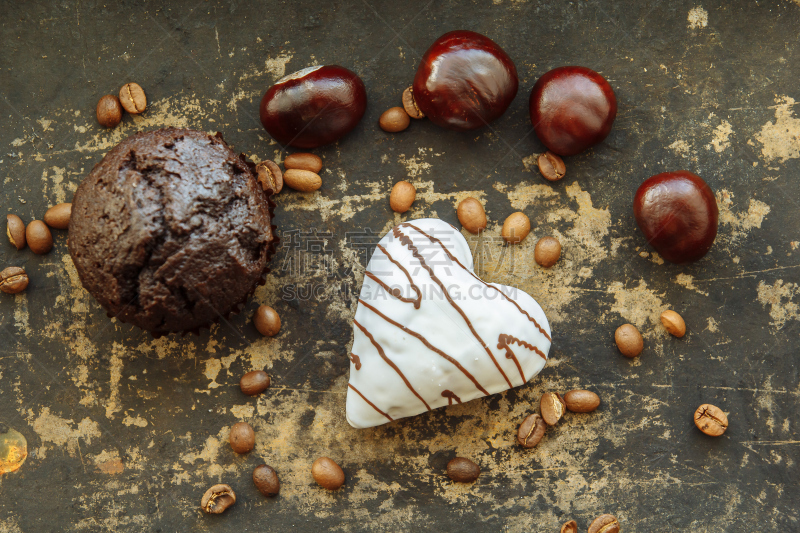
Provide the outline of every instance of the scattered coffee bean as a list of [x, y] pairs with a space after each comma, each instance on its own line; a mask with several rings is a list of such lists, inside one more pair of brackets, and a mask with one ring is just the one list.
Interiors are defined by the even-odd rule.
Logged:
[[255, 433], [252, 427], [247, 422], [238, 422], [231, 427], [229, 439], [231, 447], [234, 452], [241, 454], [250, 452], [255, 447]]
[[539, 414], [531, 414], [525, 418], [518, 429], [517, 440], [520, 445], [525, 448], [534, 448], [541, 440], [546, 430], [547, 425]]
[[667, 310], [662, 313], [660, 318], [663, 325], [668, 332], [669, 333], [674, 336], [680, 338], [684, 336], [686, 332], [686, 326], [684, 320], [677, 312], [671, 310]]
[[511, 243], [520, 243], [527, 236], [530, 231], [530, 220], [523, 212], [516, 212], [512, 214], [505, 220], [501, 233], [506, 242]]
[[540, 409], [541, 415], [545, 422], [550, 426], [554, 425], [563, 417], [565, 410], [565, 404], [564, 400], [558, 392], [548, 392], [543, 395], [540, 401]]
[[19, 216], [11, 214], [7, 214], [7, 235], [12, 245], [13, 245], [19, 250], [23, 249], [26, 245], [26, 237], [25, 232], [26, 228], [24, 223]]
[[549, 151], [540, 155], [537, 162], [540, 172], [544, 178], [550, 181], [557, 181], [564, 177], [566, 170], [563, 160], [557, 155]]
[[145, 94], [141, 86], [135, 83], [128, 83], [120, 89], [119, 100], [123, 108], [130, 114], [139, 114], [145, 111], [147, 103]]
[[565, 394], [563, 398], [566, 407], [569, 411], [577, 413], [587, 413], [596, 410], [600, 404], [600, 397], [595, 393], [588, 390], [571, 390]]
[[250, 396], [253, 396], [259, 394], [264, 391], [270, 386], [271, 380], [268, 374], [261, 370], [249, 372], [243, 375], [240, 380], [240, 388], [243, 394]]
[[253, 322], [256, 328], [262, 335], [271, 337], [277, 335], [281, 327], [281, 321], [279, 315], [272, 307], [264, 305], [260, 305], [256, 311], [253, 318]]
[[620, 527], [617, 518], [612, 515], [605, 514], [596, 518], [589, 526], [588, 533], [620, 533]]
[[419, 109], [417, 105], [413, 95], [413, 91], [412, 87], [407, 87], [409, 88], [405, 89], [402, 95], [402, 102], [404, 110], [410, 118], [421, 119], [425, 117], [424, 113]]
[[341, 467], [331, 459], [327, 457], [320, 457], [313, 462], [311, 471], [314, 479], [321, 487], [330, 490], [335, 490], [341, 487], [345, 481], [345, 475]]
[[456, 457], [448, 462], [447, 467], [447, 474], [453, 481], [465, 483], [470, 483], [476, 481], [480, 474], [480, 467], [471, 460], [461, 457]]
[[201, 500], [201, 508], [204, 512], [212, 514], [219, 514], [223, 512], [233, 505], [236, 501], [236, 497], [232, 488], [226, 484], [215, 484], [206, 491]]
[[322, 168], [322, 159], [317, 155], [310, 153], [295, 153], [287, 156], [284, 160], [284, 168], [289, 169], [305, 170], [310, 172], [319, 173]]
[[394, 185], [390, 195], [390, 206], [393, 211], [400, 213], [404, 213], [409, 210], [415, 199], [416, 193], [415, 187], [410, 183], [406, 181], [399, 181]]
[[26, 232], [26, 240], [29, 247], [35, 254], [46, 254], [52, 249], [53, 245], [52, 235], [49, 229], [45, 223], [38, 220], [34, 220], [27, 225]]
[[487, 223], [487, 219], [485, 211], [480, 201], [472, 197], [468, 197], [461, 201], [457, 208], [457, 214], [459, 221], [466, 230], [476, 235], [486, 228]]
[[570, 520], [562, 525], [560, 532], [561, 533], [578, 533], [578, 531], [577, 524], [575, 520]]
[[272, 194], [277, 194], [283, 189], [283, 174], [279, 166], [271, 160], [264, 160], [256, 166], [257, 179], [261, 185], [263, 190], [268, 192], [272, 190]]
[[114, 95], [104, 95], [98, 102], [96, 109], [96, 117], [99, 124], [107, 128], [114, 128], [121, 122], [123, 110], [119, 98]]
[[617, 329], [615, 333], [615, 341], [620, 352], [625, 356], [631, 358], [637, 357], [643, 351], [643, 339], [636, 327], [631, 324], [624, 324]]
[[71, 215], [71, 211], [72, 203], [62, 203], [55, 206], [50, 207], [46, 212], [44, 216], [44, 222], [49, 226], [55, 229], [64, 230], [68, 229]]
[[557, 262], [561, 254], [561, 246], [559, 241], [555, 238], [551, 236], [547, 236], [540, 239], [535, 246], [534, 253], [534, 259], [539, 265], [545, 268], [550, 268]]
[[22, 292], [28, 285], [29, 279], [24, 269], [20, 267], [8, 267], [0, 272], [0, 290], [5, 293], [10, 294], [16, 294]]
[[310, 192], [318, 190], [322, 186], [322, 181], [320, 176], [312, 171], [290, 168], [283, 173], [283, 179], [285, 184], [291, 188], [301, 192]]
[[711, 436], [721, 436], [726, 430], [728, 426], [728, 420], [727, 416], [722, 410], [715, 406], [708, 404], [702, 404], [696, 411], [694, 415], [694, 421], [696, 426], [705, 434]]
[[402, 107], [392, 107], [382, 114], [379, 120], [379, 125], [384, 131], [393, 133], [402, 131], [408, 128], [410, 124], [410, 118], [409, 116]]
[[255, 468], [252, 475], [255, 486], [263, 495], [269, 497], [276, 496], [280, 490], [280, 485], [277, 473], [273, 468], [265, 464], [261, 464]]

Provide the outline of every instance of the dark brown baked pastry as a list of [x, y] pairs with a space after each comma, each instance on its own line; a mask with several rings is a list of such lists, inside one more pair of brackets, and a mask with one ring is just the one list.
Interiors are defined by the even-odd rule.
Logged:
[[172, 332], [197, 331], [238, 310], [259, 283], [263, 285], [268, 261], [278, 240], [271, 221], [274, 204], [270, 199], [271, 191], [264, 192], [254, 176], [250, 165], [228, 147], [219, 134], [213, 136], [194, 130], [170, 128], [132, 135], [110, 151], [82, 182], [74, 196], [69, 231], [68, 248], [82, 283], [111, 316], [145, 329], [157, 336]]

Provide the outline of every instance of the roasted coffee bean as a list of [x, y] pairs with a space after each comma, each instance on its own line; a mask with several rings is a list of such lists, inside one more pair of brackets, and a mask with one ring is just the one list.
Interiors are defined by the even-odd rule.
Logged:
[[331, 459], [327, 457], [320, 457], [313, 462], [311, 471], [314, 479], [321, 487], [330, 490], [335, 490], [341, 487], [345, 481], [345, 475], [341, 467]]
[[461, 201], [457, 208], [457, 216], [463, 227], [473, 234], [477, 234], [486, 228], [487, 223], [487, 219], [485, 211], [480, 201], [472, 197], [468, 197]]
[[404, 213], [409, 210], [415, 199], [416, 193], [415, 187], [410, 183], [406, 181], [399, 181], [394, 185], [390, 195], [390, 206], [393, 211], [400, 213]]
[[263, 495], [269, 497], [276, 496], [280, 490], [280, 485], [277, 473], [273, 468], [265, 464], [261, 464], [255, 468], [252, 475], [255, 486]]
[[561, 533], [578, 533], [578, 531], [577, 524], [575, 520], [570, 520], [562, 525], [560, 532]]
[[319, 189], [321, 187], [322, 183], [321, 177], [316, 173], [306, 170], [290, 168], [285, 171], [283, 175], [284, 184], [295, 190], [302, 192], [312, 192]]
[[563, 160], [557, 155], [549, 151], [540, 155], [537, 161], [540, 172], [544, 178], [550, 181], [557, 181], [564, 177], [566, 170]]
[[550, 268], [557, 262], [561, 254], [561, 246], [559, 241], [555, 238], [551, 236], [547, 236], [540, 239], [535, 246], [534, 253], [534, 259], [539, 265], [545, 268]]
[[24, 269], [20, 267], [8, 267], [0, 272], [0, 290], [5, 293], [10, 294], [16, 294], [25, 290], [29, 283], [29, 279]]
[[7, 216], [7, 235], [12, 245], [13, 245], [19, 250], [23, 249], [26, 245], [26, 237], [25, 233], [26, 229], [24, 222], [17, 215], [9, 214]]
[[123, 110], [118, 97], [114, 95], [104, 95], [98, 102], [96, 109], [96, 117], [99, 124], [107, 128], [114, 128], [121, 122]]
[[215, 484], [206, 491], [201, 500], [201, 508], [204, 512], [212, 514], [219, 514], [225, 511], [236, 502], [236, 497], [232, 488], [226, 484]]
[[55, 229], [64, 230], [68, 229], [71, 215], [71, 211], [72, 203], [61, 203], [48, 209], [44, 216], [44, 222], [50, 227]]
[[122, 106], [129, 114], [139, 114], [145, 111], [147, 103], [147, 99], [143, 90], [137, 83], [128, 83], [122, 87], [119, 94], [119, 99]]
[[708, 404], [702, 404], [696, 411], [694, 415], [694, 420], [695, 424], [701, 431], [707, 435], [716, 437], [722, 435], [728, 427], [728, 420], [727, 416], [722, 410], [715, 406]]
[[385, 131], [393, 133], [402, 131], [408, 128], [410, 124], [410, 118], [409, 116], [402, 107], [392, 107], [382, 114], [379, 120], [380, 127]]
[[259, 306], [254, 315], [253, 320], [255, 327], [262, 335], [271, 337], [277, 335], [281, 327], [281, 321], [279, 315], [272, 307], [264, 305]]
[[480, 467], [471, 460], [461, 457], [456, 457], [448, 462], [447, 467], [447, 474], [453, 481], [467, 483], [475, 482], [480, 474]]
[[229, 439], [231, 447], [234, 452], [241, 454], [250, 452], [254, 448], [255, 442], [255, 433], [252, 427], [247, 422], [238, 422], [231, 427]]
[[291, 169], [304, 170], [315, 173], [319, 173], [323, 166], [322, 159], [317, 155], [310, 153], [295, 153], [287, 156], [284, 160], [283, 164], [287, 170]]
[[283, 174], [279, 166], [271, 160], [265, 160], [256, 165], [257, 178], [261, 185], [263, 190], [275, 194], [279, 193], [283, 187]]
[[589, 526], [588, 533], [620, 533], [620, 527], [617, 518], [609, 514], [605, 514], [596, 518]]
[[617, 329], [615, 333], [615, 341], [620, 352], [627, 357], [631, 358], [636, 357], [643, 351], [643, 339], [637, 328], [631, 324], [624, 324]]
[[546, 430], [547, 425], [539, 414], [531, 414], [525, 418], [518, 429], [517, 438], [519, 444], [525, 448], [533, 448], [540, 442]]
[[563, 398], [566, 408], [570, 411], [578, 413], [587, 413], [596, 410], [600, 404], [600, 398], [596, 393], [586, 390], [571, 390], [565, 394]]
[[530, 220], [523, 212], [515, 212], [506, 219], [503, 225], [501, 233], [503, 238], [509, 243], [520, 243], [530, 233]]
[[409, 88], [405, 89], [402, 95], [402, 102], [404, 110], [410, 118], [421, 119], [425, 117], [424, 113], [421, 111], [417, 105], [413, 95], [413, 91], [412, 87], [407, 87]]
[[29, 248], [36, 254], [46, 254], [52, 249], [53, 243], [52, 235], [47, 225], [43, 221], [35, 220], [28, 224], [26, 231], [26, 240]]
[[250, 396], [257, 395], [264, 391], [270, 386], [271, 380], [268, 374], [261, 370], [249, 372], [243, 375], [240, 380], [240, 388], [243, 394]]
[[548, 392], [543, 395], [540, 401], [540, 408], [541, 416], [548, 425], [553, 426], [561, 419], [565, 411], [565, 404], [563, 399], [558, 392]]
[[670, 310], [665, 310], [660, 317], [661, 321], [666, 330], [672, 335], [679, 338], [683, 337], [686, 332], [686, 326], [684, 320], [677, 312]]

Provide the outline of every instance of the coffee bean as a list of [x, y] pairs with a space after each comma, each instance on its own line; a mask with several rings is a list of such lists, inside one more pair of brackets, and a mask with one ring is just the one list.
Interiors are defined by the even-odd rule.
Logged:
[[728, 427], [728, 420], [727, 416], [722, 410], [715, 406], [708, 404], [702, 404], [696, 411], [694, 415], [694, 420], [695, 424], [701, 431], [707, 435], [716, 437], [722, 435]]
[[419, 109], [417, 105], [413, 95], [413, 91], [412, 87], [407, 87], [409, 88], [405, 89], [402, 95], [402, 102], [404, 110], [410, 118], [421, 119], [425, 117], [424, 113]]
[[96, 117], [99, 124], [107, 128], [114, 128], [121, 122], [123, 110], [119, 98], [114, 95], [104, 95], [98, 102], [96, 109]]
[[555, 425], [562, 417], [565, 411], [565, 404], [563, 399], [558, 392], [548, 392], [543, 395], [540, 401], [540, 409], [541, 415], [545, 422], [550, 426]]
[[382, 114], [379, 120], [380, 127], [385, 131], [395, 133], [407, 129], [410, 124], [410, 118], [409, 116], [402, 107], [392, 107]]
[[663, 325], [668, 332], [669, 333], [674, 336], [680, 338], [684, 336], [686, 332], [686, 326], [684, 320], [677, 312], [670, 310], [666, 310], [661, 314], [660, 318]]
[[255, 433], [252, 427], [247, 422], [238, 422], [231, 427], [229, 438], [230, 445], [234, 452], [241, 454], [250, 452], [254, 448], [255, 442]]
[[632, 358], [636, 357], [643, 351], [643, 339], [637, 328], [631, 324], [624, 324], [617, 329], [615, 333], [615, 341], [620, 352], [627, 357]]
[[264, 305], [260, 305], [256, 311], [253, 318], [253, 322], [256, 328], [262, 335], [271, 337], [277, 335], [281, 327], [281, 321], [279, 315], [272, 307]]
[[279, 166], [271, 160], [265, 160], [256, 165], [257, 178], [262, 187], [263, 190], [269, 193], [276, 194], [282, 190], [283, 186], [283, 174]]
[[539, 265], [545, 268], [550, 268], [557, 262], [561, 254], [561, 246], [559, 241], [555, 238], [551, 236], [547, 236], [540, 239], [535, 246], [534, 253], [534, 259]]
[[577, 533], [578, 531], [577, 524], [575, 520], [570, 520], [562, 525], [560, 532], [561, 533]]
[[472, 197], [468, 197], [461, 201], [457, 208], [457, 216], [463, 227], [473, 234], [477, 234], [486, 228], [487, 223], [487, 219], [485, 211], [480, 201]]
[[5, 293], [10, 294], [16, 294], [25, 290], [29, 283], [29, 279], [24, 269], [20, 267], [8, 267], [0, 272], [0, 290]]
[[317, 174], [311, 171], [291, 168], [285, 171], [283, 175], [284, 184], [291, 188], [301, 192], [311, 192], [319, 189], [322, 184], [321, 177]]
[[617, 518], [612, 515], [605, 514], [596, 518], [589, 526], [588, 533], [620, 533], [620, 527]]
[[236, 497], [232, 488], [226, 484], [215, 484], [206, 491], [201, 500], [201, 508], [204, 512], [212, 514], [219, 514], [225, 511], [236, 502]]
[[292, 169], [305, 170], [310, 172], [319, 173], [323, 166], [322, 159], [317, 155], [310, 153], [294, 153], [286, 157], [283, 162], [284, 166], [287, 170]]
[[566, 408], [570, 411], [578, 413], [587, 413], [596, 410], [600, 404], [600, 397], [595, 393], [588, 390], [571, 390], [565, 394], [563, 398]]
[[50, 207], [46, 212], [44, 216], [44, 222], [49, 226], [55, 229], [64, 230], [68, 229], [71, 215], [71, 211], [72, 203], [62, 203], [55, 206]]
[[143, 90], [137, 83], [128, 83], [122, 87], [119, 94], [119, 99], [122, 106], [125, 110], [131, 114], [139, 114], [145, 111], [147, 103], [147, 99]]
[[533, 448], [540, 442], [546, 430], [547, 425], [539, 414], [531, 414], [525, 418], [518, 429], [517, 438], [519, 444], [525, 448]]
[[465, 483], [470, 483], [475, 481], [480, 475], [480, 467], [471, 460], [461, 457], [456, 457], [448, 462], [447, 467], [447, 474], [453, 481]]
[[394, 185], [390, 195], [390, 206], [393, 211], [400, 213], [404, 213], [409, 210], [415, 199], [416, 193], [415, 187], [410, 183], [406, 181], [399, 181]]
[[13, 245], [19, 250], [23, 249], [26, 245], [26, 237], [25, 233], [26, 229], [24, 222], [17, 215], [11, 214], [7, 214], [7, 235], [12, 245]]
[[26, 232], [26, 240], [29, 247], [35, 254], [46, 254], [52, 249], [53, 243], [52, 235], [49, 229], [45, 223], [38, 220], [34, 220], [27, 225]]
[[311, 471], [314, 479], [321, 487], [330, 490], [335, 490], [341, 487], [345, 481], [345, 475], [341, 467], [331, 459], [327, 457], [320, 457], [313, 462]]
[[268, 374], [261, 370], [249, 372], [243, 375], [240, 380], [240, 388], [243, 394], [250, 396], [259, 394], [265, 390], [270, 386], [271, 380]]
[[257, 489], [265, 496], [269, 497], [276, 496], [280, 490], [280, 485], [277, 473], [273, 468], [265, 464], [261, 464], [255, 468], [252, 475], [253, 481]]
[[557, 181], [564, 177], [566, 170], [563, 160], [557, 155], [549, 151], [540, 155], [537, 161], [540, 172], [544, 178], [550, 181]]
[[504, 239], [509, 243], [518, 243], [525, 239], [530, 231], [530, 220], [523, 212], [515, 212], [505, 220], [501, 233]]

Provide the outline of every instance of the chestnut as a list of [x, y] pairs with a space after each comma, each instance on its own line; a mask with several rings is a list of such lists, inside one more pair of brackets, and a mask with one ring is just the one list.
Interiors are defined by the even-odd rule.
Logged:
[[718, 228], [718, 209], [714, 193], [700, 177], [688, 171], [677, 171], [663, 173], [650, 177], [641, 184], [635, 195], [633, 208], [636, 221], [648, 241], [663, 258], [674, 263], [684, 263], [698, 260], [706, 254], [714, 242]]
[[305, 68], [282, 78], [266, 91], [260, 105], [260, 119], [267, 132], [281, 144], [303, 149], [310, 149], [337, 141], [353, 129], [360, 121], [366, 110], [366, 91], [363, 81], [354, 73], [343, 67], [335, 65], [325, 65]]
[[485, 126], [502, 115], [510, 105], [518, 90], [518, 79], [515, 65], [507, 54], [489, 38], [471, 31], [460, 30], [446, 33], [436, 40], [424, 55], [417, 70], [412, 87], [413, 98], [419, 110], [435, 124], [452, 130], [465, 131]]
[[529, 102], [531, 122], [540, 141], [551, 151], [562, 156], [575, 155], [603, 141], [611, 130], [617, 111], [616, 97], [610, 84], [598, 73], [588, 68], [579, 66], [565, 66], [552, 69], [539, 78], [532, 89]]

